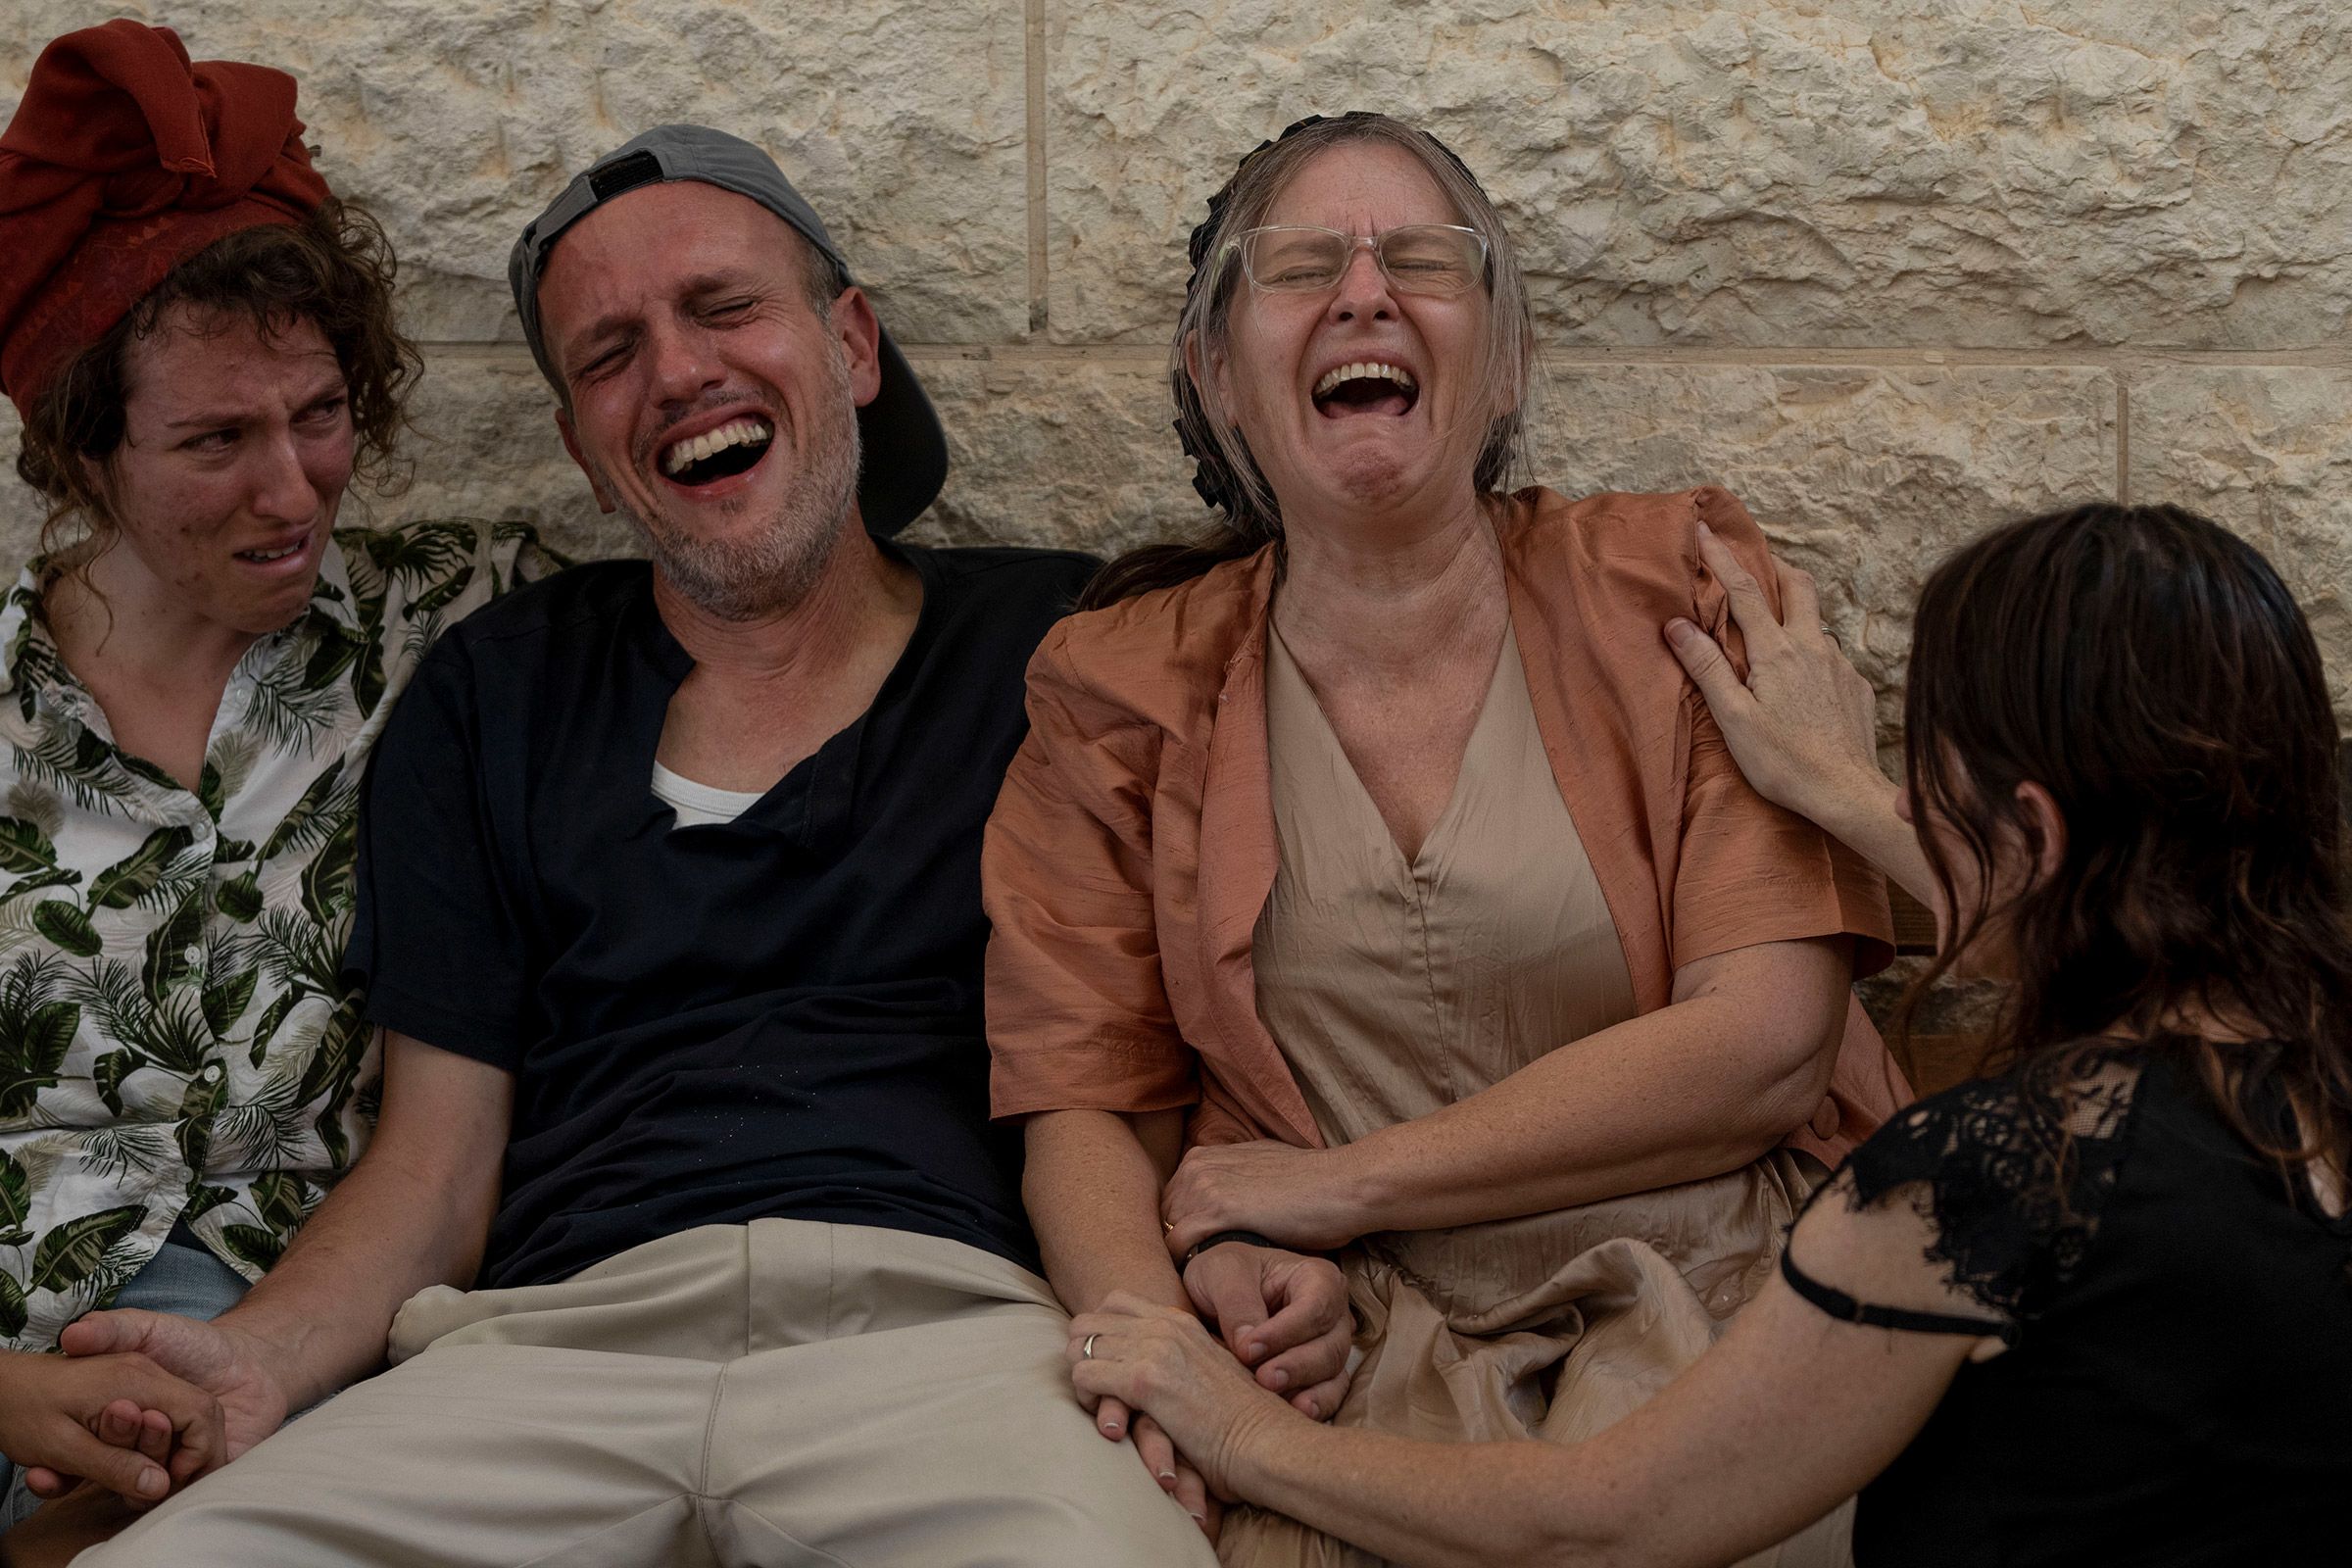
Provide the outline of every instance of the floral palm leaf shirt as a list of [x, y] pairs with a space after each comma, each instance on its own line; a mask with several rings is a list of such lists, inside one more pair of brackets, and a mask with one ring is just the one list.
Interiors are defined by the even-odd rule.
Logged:
[[372, 1118], [379, 1053], [357, 997], [337, 977], [354, 911], [357, 808], [367, 759], [396, 696], [439, 632], [500, 592], [562, 565], [519, 524], [444, 521], [335, 533], [306, 613], [249, 649], [225, 688], [195, 793], [115, 745], [102, 711], [65, 666], [40, 612], [41, 561], [29, 565], [0, 608], [0, 1348], [49, 1349], [65, 1324], [113, 1298], [180, 1222], [246, 1279], [258, 1279], [363, 1145]]

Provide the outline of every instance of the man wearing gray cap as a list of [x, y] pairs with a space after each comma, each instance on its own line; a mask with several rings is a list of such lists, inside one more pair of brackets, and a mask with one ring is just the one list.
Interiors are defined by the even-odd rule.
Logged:
[[[987, 1125], [978, 851], [1000, 776], [1024, 733], [1023, 666], [1094, 564], [1066, 553], [903, 548], [888, 539], [932, 501], [947, 467], [937, 416], [817, 220], [763, 153], [712, 130], [668, 125], [600, 160], [522, 233], [511, 270], [526, 335], [559, 399], [562, 434], [604, 508], [629, 516], [651, 559], [574, 567], [472, 616], [422, 663], [378, 746], [363, 811], [358, 920], [347, 959], [386, 1036], [384, 1103], [373, 1147], [243, 1304], [212, 1325], [135, 1312], [97, 1313], [69, 1332], [74, 1353], [139, 1348], [220, 1396], [237, 1447], [390, 1358], [394, 1363], [167, 1504], [84, 1563], [1208, 1564], [1190, 1472], [1155, 1480], [1074, 1402], [1062, 1364], [1066, 1319], [1043, 1278], [1020, 1205], [1016, 1133]], [[1330, 1264], [1233, 1244], [1193, 1288], [1302, 1323], [1288, 1371], [1330, 1377], [1347, 1351], [1345, 1299]]]

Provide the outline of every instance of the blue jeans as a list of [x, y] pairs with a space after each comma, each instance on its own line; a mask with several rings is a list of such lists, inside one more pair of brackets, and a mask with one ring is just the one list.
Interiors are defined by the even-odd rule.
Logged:
[[[240, 1300], [249, 1286], [240, 1275], [206, 1250], [167, 1242], [154, 1258], [122, 1288], [113, 1305], [211, 1320]], [[27, 1492], [16, 1467], [0, 1456], [0, 1532], [4, 1532], [38, 1506], [42, 1499]]]

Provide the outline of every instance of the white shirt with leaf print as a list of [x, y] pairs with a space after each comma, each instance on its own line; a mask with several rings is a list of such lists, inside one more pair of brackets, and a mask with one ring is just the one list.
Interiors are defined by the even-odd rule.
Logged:
[[337, 978], [355, 905], [356, 811], [368, 756], [399, 692], [438, 633], [497, 594], [562, 565], [521, 524], [443, 521], [334, 534], [304, 615], [252, 647], [232, 674], [213, 727], [197, 794], [114, 745], [102, 711], [66, 669], [39, 609], [43, 562], [30, 564], [0, 608], [0, 1347], [45, 1350], [74, 1317], [111, 1300], [180, 1220], [249, 1281], [271, 1265], [311, 1208], [359, 1153], [372, 1117], [379, 1054], [359, 1001]]

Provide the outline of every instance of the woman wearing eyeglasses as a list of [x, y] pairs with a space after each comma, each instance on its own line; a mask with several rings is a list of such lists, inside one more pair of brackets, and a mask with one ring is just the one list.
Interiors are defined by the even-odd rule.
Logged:
[[[1502, 488], [1516, 462], [1533, 341], [1523, 282], [1498, 217], [1472, 175], [1434, 138], [1383, 116], [1306, 122], [1247, 158], [1198, 232], [1172, 370], [1181, 430], [1218, 522], [1204, 538], [1115, 562], [1031, 665], [1031, 736], [1006, 778], [985, 855], [995, 1110], [1025, 1119], [1028, 1201], [1053, 1282], [1076, 1313], [1119, 1293], [1200, 1312], [1259, 1383], [1313, 1416], [1414, 1438], [1581, 1440], [1640, 1405], [1693, 1360], [1773, 1272], [1784, 1228], [1824, 1174], [1908, 1096], [1848, 985], [1889, 952], [1883, 886], [1861, 861], [1748, 789], [1656, 627], [1681, 616], [1738, 647], [1722, 586], [1699, 562], [1707, 530], [1774, 583], [1755, 524], [1725, 492], [1586, 498]], [[1224, 1560], [1256, 1565], [1378, 1560], [1275, 1514], [1244, 1509], [1223, 1525]], [[1163, 1432], [1139, 1416], [1132, 1432], [1144, 1462], [1212, 1529], [1214, 1505]], [[1842, 1562], [1842, 1516], [1756, 1560]], [[1315, 1253], [1344, 1272], [1361, 1362], [1345, 1374], [1345, 1317], [1325, 1310]], [[1105, 1437], [1128, 1435], [1128, 1411], [1102, 1400]]]
[[1881, 778], [1849, 666], [1807, 617], [1811, 594], [1792, 580], [1777, 616], [1742, 567], [1710, 546], [1756, 662], [1743, 686], [1690, 624], [1664, 626], [1758, 783], [1851, 839], [1937, 911], [1942, 951], [1921, 985], [1948, 971], [2006, 977], [2012, 993], [1987, 1051], [1999, 1069], [1909, 1107], [1857, 1150], [1794, 1226], [1781, 1271], [1699, 1364], [1630, 1418], [1582, 1444], [1440, 1445], [1312, 1426], [1256, 1386], [1190, 1316], [1124, 1297], [1072, 1321], [1067, 1350], [1081, 1394], [1123, 1396], [1160, 1420], [1222, 1490], [1285, 1509], [1407, 1564], [1693, 1568], [1733, 1560], [1860, 1490], [1853, 1544], [1862, 1568], [2228, 1568], [2342, 1562], [2352, 1473], [2352, 878], [2330, 697], [2312, 630], [2268, 562], [2215, 523], [2173, 507], [2095, 504], [1997, 528], [1936, 567], [1913, 615], [1903, 788]]

